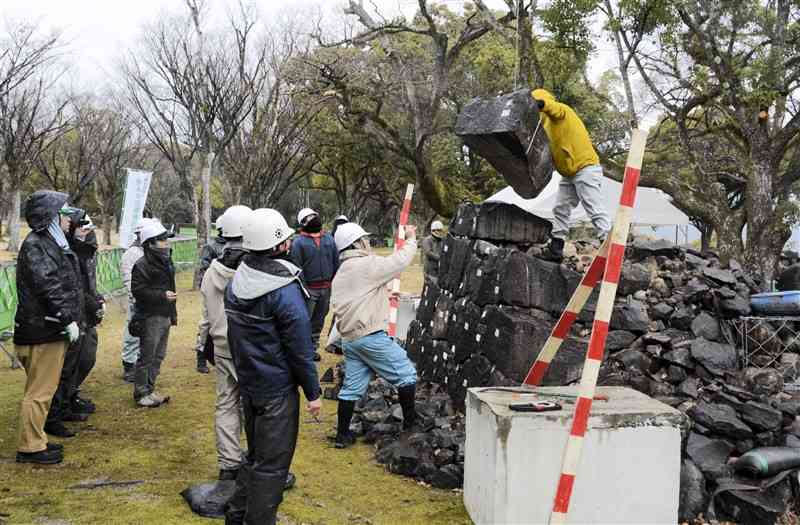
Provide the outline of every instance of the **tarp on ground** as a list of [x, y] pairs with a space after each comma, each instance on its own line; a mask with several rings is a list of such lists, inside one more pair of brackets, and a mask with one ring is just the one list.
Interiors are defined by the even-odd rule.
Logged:
[[[633, 223], [637, 225], [659, 226], [664, 225], [686, 225], [690, 224], [689, 218], [672, 204], [669, 196], [660, 190], [639, 186], [633, 216]], [[487, 199], [487, 201], [503, 202], [515, 205], [535, 215], [549, 220], [553, 220], [553, 208], [555, 204], [559, 184], [563, 177], [555, 172], [550, 182], [535, 199], [525, 199], [521, 197], [509, 186]], [[601, 187], [602, 195], [602, 202], [613, 221], [617, 209], [622, 189], [622, 184], [604, 176]], [[575, 224], [589, 221], [588, 213], [579, 204], [572, 212], [571, 223]]]

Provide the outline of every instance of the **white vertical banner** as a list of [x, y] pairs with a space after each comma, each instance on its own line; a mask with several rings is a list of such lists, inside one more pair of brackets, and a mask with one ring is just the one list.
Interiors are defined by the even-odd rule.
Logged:
[[135, 226], [139, 223], [142, 217], [152, 177], [152, 172], [140, 170], [127, 169], [127, 177], [122, 211], [119, 230], [119, 243], [121, 247], [126, 248], [130, 247], [135, 240], [134, 231]]

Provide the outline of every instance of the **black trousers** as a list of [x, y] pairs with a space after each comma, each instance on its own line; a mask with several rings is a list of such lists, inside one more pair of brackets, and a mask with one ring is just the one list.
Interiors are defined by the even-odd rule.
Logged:
[[72, 386], [72, 398], [76, 395], [80, 387], [91, 372], [95, 366], [98, 346], [98, 337], [96, 327], [91, 327], [87, 329], [80, 342], [81, 344], [79, 360], [76, 368], [74, 382]]
[[255, 405], [246, 396], [242, 397], [245, 419], [245, 429], [248, 446], [248, 453], [245, 464], [239, 470], [236, 491], [229, 503], [226, 513], [226, 525], [275, 525], [278, 508], [283, 499], [283, 492], [297, 442], [299, 421], [299, 394], [296, 389], [285, 397], [270, 399], [265, 405]]
[[80, 359], [82, 338], [77, 341], [68, 347], [62, 369], [58, 386], [51, 403], [46, 422], [51, 423], [61, 421], [70, 411], [70, 404], [76, 372], [78, 368]]

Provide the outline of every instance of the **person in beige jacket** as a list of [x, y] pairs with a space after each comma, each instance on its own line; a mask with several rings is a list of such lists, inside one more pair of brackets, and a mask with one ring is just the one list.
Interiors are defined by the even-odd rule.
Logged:
[[396, 386], [403, 413], [403, 430], [411, 429], [416, 421], [415, 392], [417, 379], [416, 370], [406, 353], [386, 332], [389, 318], [389, 292], [387, 285], [411, 263], [417, 250], [416, 227], [406, 226], [406, 245], [386, 258], [371, 253], [367, 232], [357, 224], [347, 222], [336, 230], [335, 242], [340, 254], [340, 267], [332, 283], [331, 301], [345, 357], [345, 380], [339, 395], [337, 434], [335, 440], [335, 448], [346, 448], [355, 442], [350, 426], [355, 404], [364, 394], [373, 375], [376, 374]]
[[220, 480], [235, 480], [244, 458], [240, 442], [242, 428], [241, 421], [241, 410], [238, 380], [227, 337], [228, 326], [224, 303], [225, 289], [233, 277], [243, 256], [248, 252], [242, 248], [241, 223], [253, 211], [245, 206], [233, 206], [225, 211], [223, 215], [226, 219], [221, 229], [226, 241], [221, 257], [212, 261], [203, 277], [201, 288], [205, 325], [204, 330], [212, 340], [214, 349], [213, 358], [216, 375], [215, 429]]

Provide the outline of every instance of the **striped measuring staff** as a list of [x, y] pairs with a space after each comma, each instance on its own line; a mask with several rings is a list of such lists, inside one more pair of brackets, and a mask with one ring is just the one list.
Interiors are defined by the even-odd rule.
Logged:
[[[626, 164], [620, 203], [612, 229], [604, 246], [587, 271], [583, 281], [573, 296], [576, 305], [588, 298], [586, 287], [594, 280], [596, 284], [599, 267], [603, 269], [599, 298], [583, 370], [571, 428], [563, 457], [561, 470], [549, 522], [552, 525], [566, 523], [573, 489], [582, 453], [584, 439], [606, 343], [613, 306], [620, 277], [625, 248], [630, 227], [646, 142], [647, 132], [633, 129], [630, 150]], [[562, 340], [568, 333], [563, 331], [552, 334]], [[574, 319], [572, 311], [570, 324]]]
[[[405, 227], [408, 222], [413, 196], [414, 184], [408, 184], [407, 186], [394, 245], [396, 251], [402, 248], [405, 243]], [[398, 277], [392, 280], [390, 301], [389, 320], [388, 335], [394, 337], [397, 333], [397, 323], [399, 304], [400, 278]]]
[[529, 371], [523, 383], [532, 386], [539, 386], [542, 381], [550, 363], [568, 334], [572, 325], [577, 318], [591, 294], [594, 288], [600, 280], [606, 265], [608, 254], [609, 239], [607, 238], [603, 243], [591, 262], [576, 290], [573, 294], [533, 365]]

